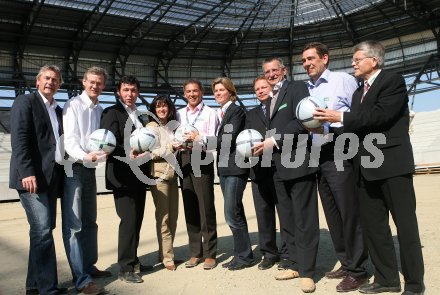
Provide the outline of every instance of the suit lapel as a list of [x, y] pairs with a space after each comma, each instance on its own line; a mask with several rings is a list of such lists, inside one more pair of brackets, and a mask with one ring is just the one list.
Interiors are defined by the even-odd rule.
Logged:
[[52, 125], [48, 112], [44, 103], [43, 99], [37, 91], [34, 94], [38, 103], [37, 103], [41, 109], [41, 113], [43, 117], [43, 119], [46, 123], [49, 129], [53, 130]]
[[[375, 102], [375, 97], [377, 97], [377, 90], [381, 88], [382, 78], [384, 74], [384, 70], [382, 70], [378, 75], [370, 87], [368, 91], [364, 97], [362, 101], [361, 106], [366, 104], [368, 105]], [[363, 95], [363, 89], [364, 83], [362, 83], [362, 86], [361, 91]]]
[[224, 127], [225, 123], [225, 122], [229, 121], [229, 117], [230, 117], [233, 111], [233, 109], [237, 106], [233, 103], [235, 102], [232, 102], [227, 109], [223, 116], [221, 124], [218, 130], [219, 130], [218, 133], [219, 134], [221, 133]]
[[[288, 81], [285, 81], [282, 86], [278, 94], [277, 100], [274, 107], [272, 115], [270, 118], [272, 119], [277, 112], [286, 95], [287, 91], [287, 89]], [[269, 105], [270, 107], [270, 104]]]

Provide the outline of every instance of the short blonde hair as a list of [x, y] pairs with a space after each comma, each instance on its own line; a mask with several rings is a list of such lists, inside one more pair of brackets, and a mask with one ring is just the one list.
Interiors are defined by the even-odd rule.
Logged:
[[104, 81], [105, 83], [108, 78], [108, 74], [107, 71], [103, 68], [97, 66], [93, 66], [89, 68], [88, 68], [86, 72], [84, 74], [83, 79], [86, 80], [87, 80], [87, 75], [90, 74], [96, 75], [100, 75], [104, 77]]
[[219, 77], [215, 79], [214, 79], [211, 85], [213, 93], [215, 93], [214, 92], [215, 85], [220, 84], [222, 84], [225, 88], [231, 94], [230, 99], [230, 100], [234, 102], [237, 98], [237, 94], [236, 89], [234, 85], [230, 79], [226, 77]]

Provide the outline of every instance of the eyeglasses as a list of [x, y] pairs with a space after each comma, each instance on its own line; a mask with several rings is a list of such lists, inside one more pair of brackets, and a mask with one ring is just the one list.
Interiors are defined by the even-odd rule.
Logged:
[[376, 58], [374, 57], [366, 57], [362, 58], [358, 58], [352, 59], [352, 63], [355, 63], [357, 65], [362, 61], [367, 58]]

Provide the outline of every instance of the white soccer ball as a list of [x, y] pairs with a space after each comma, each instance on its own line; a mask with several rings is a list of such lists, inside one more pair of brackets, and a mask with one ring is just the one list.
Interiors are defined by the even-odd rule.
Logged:
[[182, 124], [176, 129], [175, 134], [175, 140], [185, 147], [188, 147], [193, 145], [193, 142], [186, 139], [186, 134], [189, 133], [194, 132], [198, 132], [197, 128], [189, 124]]
[[95, 151], [103, 151], [109, 154], [115, 149], [116, 145], [116, 139], [113, 133], [110, 131], [106, 129], [98, 129], [93, 132], [90, 135], [88, 140], [87, 147], [90, 152]]
[[323, 123], [318, 120], [313, 119], [313, 113], [316, 108], [326, 108], [327, 106], [324, 99], [318, 98], [311, 96], [309, 96], [302, 99], [298, 104], [296, 110], [296, 116], [305, 127], [310, 128], [319, 128]]
[[150, 128], [146, 127], [142, 127], [133, 131], [130, 137], [130, 146], [133, 150], [134, 151], [138, 153], [142, 153], [147, 151], [151, 151], [155, 146], [157, 141], [158, 136], [155, 131]]
[[239, 133], [236, 139], [236, 152], [246, 158], [248, 158], [252, 156], [253, 152], [251, 148], [255, 144], [263, 141], [263, 137], [257, 130], [251, 129], [245, 129]]

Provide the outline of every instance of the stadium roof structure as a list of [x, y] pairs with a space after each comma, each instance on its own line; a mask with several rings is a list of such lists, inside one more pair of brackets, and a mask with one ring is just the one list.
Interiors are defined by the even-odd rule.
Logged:
[[106, 90], [112, 91], [120, 76], [129, 74], [137, 76], [141, 82], [143, 93], [164, 93], [180, 98], [182, 85], [188, 78], [198, 78], [207, 86], [217, 76], [229, 76], [235, 84], [239, 94], [251, 94], [253, 79], [262, 73], [261, 62], [265, 57], [280, 56], [288, 68], [289, 79], [306, 80], [307, 76], [302, 68], [301, 55], [303, 45], [317, 40], [326, 44], [330, 47], [330, 69], [351, 72], [352, 46], [361, 41], [371, 39], [381, 41], [386, 47], [386, 67], [413, 78], [414, 82], [424, 81], [428, 86], [417, 90], [416, 83], [409, 88], [413, 93], [440, 88], [439, 80], [440, 24], [440, 0], [196, 0], [30, 0], [0, 1], [0, 86], [15, 90], [16, 95], [34, 87], [34, 78], [40, 66], [48, 63], [58, 64], [63, 70], [64, 83], [62, 87], [70, 97], [77, 94], [82, 88], [80, 81], [85, 70], [92, 65], [102, 66], [111, 74]]

